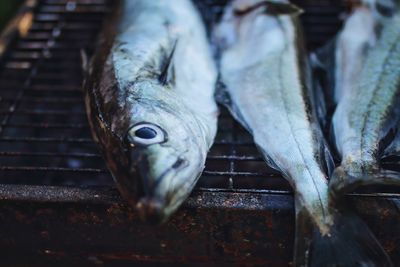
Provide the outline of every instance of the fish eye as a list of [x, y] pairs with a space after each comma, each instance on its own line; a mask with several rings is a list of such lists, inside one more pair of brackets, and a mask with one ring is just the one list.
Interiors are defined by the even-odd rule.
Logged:
[[139, 123], [131, 128], [128, 132], [128, 140], [134, 144], [143, 145], [145, 146], [164, 142], [166, 141], [166, 135], [163, 129], [160, 127], [154, 124], [148, 123]]

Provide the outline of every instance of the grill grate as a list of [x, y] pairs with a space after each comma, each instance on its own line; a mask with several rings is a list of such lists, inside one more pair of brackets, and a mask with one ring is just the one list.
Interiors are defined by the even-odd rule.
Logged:
[[[110, 266], [213, 266], [293, 266], [294, 220], [293, 198], [288, 183], [276, 172], [266, 166], [247, 133], [222, 108], [217, 140], [208, 156], [206, 169], [193, 194], [171, 220], [162, 226], [156, 227], [143, 224], [133, 210], [122, 202], [95, 144], [92, 140], [85, 114], [81, 85], [80, 48], [92, 49], [105, 16], [109, 11], [113, 0], [37, 0], [32, 23], [26, 35], [7, 39], [6, 53], [2, 54], [3, 43], [0, 38], [0, 222], [0, 256], [3, 266], [91, 266], [99, 265]], [[349, 197], [349, 202], [368, 224], [396, 264], [400, 262], [398, 232], [393, 226], [399, 223], [399, 199], [398, 194], [356, 194]], [[309, 12], [302, 16], [309, 49], [314, 49], [333, 36], [340, 26], [339, 15], [343, 7], [338, 1], [328, 0], [294, 0]], [[196, 0], [209, 26], [220, 14], [225, 0]], [[399, 158], [387, 159], [385, 166], [399, 170]]]
[[[33, 22], [26, 36], [18, 38], [7, 51], [0, 67], [0, 184], [50, 185], [79, 187], [86, 186], [114, 186], [110, 175], [92, 140], [86, 118], [81, 88], [80, 48], [93, 48], [105, 14], [109, 12], [112, 1], [102, 0], [81, 0], [77, 1], [57, 0], [41, 0], [37, 5]], [[222, 108], [219, 124], [219, 131], [215, 144], [209, 154], [205, 170], [195, 190], [223, 190], [230, 191], [251, 190], [255, 192], [275, 191], [290, 192], [289, 184], [275, 171], [266, 166], [247, 133]], [[303, 19], [310, 49], [317, 47], [334, 35], [340, 25], [338, 17], [343, 7], [336, 1], [302, 1], [307, 12]], [[209, 24], [221, 13], [223, 1], [213, 1], [198, 1]], [[398, 158], [392, 158], [387, 161], [387, 166], [398, 169]]]

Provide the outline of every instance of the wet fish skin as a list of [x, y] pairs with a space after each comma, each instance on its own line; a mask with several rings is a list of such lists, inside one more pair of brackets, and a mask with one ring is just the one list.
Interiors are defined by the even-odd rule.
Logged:
[[[333, 101], [337, 104], [346, 92], [343, 92], [346, 88], [355, 86], [365, 62], [365, 54], [368, 49], [375, 45], [377, 37], [376, 32], [376, 21], [370, 9], [366, 7], [359, 7], [354, 12], [347, 20], [341, 33], [336, 40], [335, 55], [336, 66], [334, 78], [335, 88], [334, 93], [335, 97]], [[354, 32], [360, 33], [355, 36]]]
[[[257, 8], [248, 8], [249, 12], [245, 13], [235, 12], [235, 6], [244, 6], [248, 1], [235, 0], [226, 10], [220, 23], [214, 31], [215, 41], [219, 49], [219, 61], [222, 89], [217, 94], [217, 99], [227, 107], [235, 118], [253, 135], [254, 141], [265, 159], [268, 165], [280, 171], [291, 184], [295, 192], [296, 225], [295, 266], [355, 266], [360, 263], [364, 266], [391, 266], [390, 261], [380, 245], [362, 222], [354, 217], [340, 214], [329, 198], [327, 176], [333, 164], [330, 153], [322, 134], [315, 110], [317, 103], [311, 85], [310, 67], [306, 58], [298, 18], [290, 14], [272, 15], [261, 5]], [[272, 6], [277, 1], [257, 1]], [[374, 260], [370, 255], [378, 254]], [[281, 5], [289, 2], [281, 1]]]
[[[226, 28], [235, 25], [229, 24], [231, 18], [225, 18], [226, 24], [221, 23], [218, 29], [220, 33], [219, 42], [229, 47], [222, 52], [221, 65], [221, 78], [226, 87], [232, 103], [229, 107], [234, 115], [253, 135], [255, 142], [264, 154], [270, 160], [273, 167], [283, 172], [292, 184], [300, 189], [299, 193], [300, 199], [307, 199], [304, 204], [318, 217], [318, 223], [324, 228], [326, 219], [323, 215], [327, 201], [327, 178], [323, 171], [322, 163], [326, 159], [319, 157], [324, 149], [322, 142], [322, 136], [314, 116], [309, 113], [312, 105], [309, 89], [311, 81], [305, 77], [310, 75], [304, 72], [308, 69], [307, 65], [302, 66], [300, 61], [297, 57], [298, 49], [295, 45], [297, 32], [295, 18], [287, 16], [276, 17], [260, 16], [259, 11], [240, 18], [240, 29]], [[269, 43], [268, 47], [256, 53], [251, 48], [261, 43]], [[302, 190], [307, 191], [307, 187], [314, 189], [313, 194], [303, 194]], [[295, 178], [307, 176], [301, 183]], [[303, 149], [307, 150], [306, 154], [309, 158], [303, 158]], [[318, 178], [314, 182], [319, 186], [312, 186], [314, 176]], [[258, 29], [254, 24], [259, 22], [261, 25]], [[284, 75], [293, 79], [282, 79]], [[293, 129], [297, 129], [297, 133], [293, 134]], [[312, 211], [314, 205], [318, 208]], [[226, 36], [235, 31], [239, 32]]]
[[[190, 0], [163, 1], [159, 0], [131, 0], [119, 2], [118, 9], [110, 20], [97, 52], [90, 65], [85, 84], [86, 103], [88, 116], [94, 138], [98, 143], [104, 158], [124, 198], [139, 211], [139, 215], [145, 220], [158, 223], [166, 221], [191, 192], [204, 167], [206, 154], [214, 139], [216, 132], [218, 111], [213, 96], [217, 73], [211, 54], [202, 20]], [[115, 32], [115, 25], [119, 26]]]
[[[387, 144], [387, 140], [396, 132], [400, 117], [400, 26], [400, 17], [398, 13], [392, 17], [383, 19], [377, 17], [370, 11], [364, 8], [356, 11], [348, 20], [344, 29], [340, 35], [336, 53], [335, 84], [336, 94], [341, 95], [336, 99], [337, 105], [332, 121], [334, 138], [336, 147], [342, 159], [340, 167], [335, 170], [330, 182], [330, 187], [332, 194], [338, 197], [360, 186], [372, 184], [400, 184], [399, 173], [382, 170], [380, 162]], [[362, 43], [354, 38], [345, 38], [351, 35], [356, 31], [358, 35], [367, 37]], [[362, 15], [364, 20], [356, 20]], [[365, 23], [365, 19], [373, 22]]]

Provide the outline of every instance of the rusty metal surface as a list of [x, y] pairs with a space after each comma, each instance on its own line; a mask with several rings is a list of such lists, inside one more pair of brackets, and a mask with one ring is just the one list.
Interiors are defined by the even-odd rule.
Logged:
[[[16, 259], [46, 261], [68, 263], [119, 266], [134, 262], [140, 265], [166, 263], [196, 265], [206, 264], [212, 266], [228, 265], [245, 266], [290, 266], [294, 233], [293, 198], [288, 194], [267, 194], [216, 192], [196, 192], [170, 222], [161, 226], [152, 226], [141, 223], [135, 213], [121, 201], [117, 192], [108, 188], [72, 190], [64, 189], [63, 196], [68, 195], [68, 199], [58, 199], [53, 196], [60, 192], [60, 188], [18, 188], [15, 193], [25, 191], [27, 195], [18, 197], [10, 193], [13, 189], [7, 186], [0, 189], [9, 196], [1, 201], [0, 218], [0, 254], [8, 256], [11, 263]], [[396, 263], [400, 262], [400, 232], [399, 199], [388, 196], [351, 196], [348, 201], [366, 221]], [[21, 259], [21, 253], [28, 256]], [[32, 200], [31, 195], [36, 195]]]
[[[26, 36], [21, 36], [9, 43], [0, 65], [0, 230], [0, 266], [160, 266], [230, 266], [289, 266], [293, 253], [294, 224], [293, 199], [289, 185], [279, 174], [266, 167], [247, 133], [223, 110], [219, 122], [220, 129], [215, 145], [209, 153], [206, 169], [193, 194], [170, 222], [160, 227], [142, 224], [135, 214], [120, 198], [91, 138], [84, 111], [82, 96], [79, 50], [93, 48], [97, 34], [112, 2], [107, 0], [40, 0], [35, 8], [33, 22]], [[381, 187], [382, 194], [368, 194], [368, 190], [349, 196], [349, 202], [367, 222], [396, 264], [400, 266], [400, 195], [397, 189]], [[310, 49], [316, 48], [334, 36], [341, 23], [338, 18], [344, 7], [339, 1], [294, 0], [309, 12], [302, 18]], [[208, 24], [220, 14], [224, 0], [197, 1]], [[399, 158], [388, 158], [384, 167], [399, 170]]]

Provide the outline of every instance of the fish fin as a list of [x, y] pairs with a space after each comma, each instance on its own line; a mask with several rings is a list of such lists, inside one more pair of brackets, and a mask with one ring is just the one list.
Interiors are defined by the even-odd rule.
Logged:
[[89, 50], [89, 49], [82, 48], [81, 47], [80, 52], [81, 68], [84, 75], [85, 76], [90, 75], [92, 71], [90, 62], [91, 62], [94, 52]]
[[260, 151], [263, 156], [264, 161], [266, 162], [269, 167], [281, 173], [282, 175], [287, 177], [286, 173], [280, 168], [279, 167], [274, 161], [270, 156], [269, 158], [267, 151], [266, 151], [260, 146], [256, 145], [258, 150], [259, 151]]
[[391, 260], [367, 225], [359, 218], [350, 212], [342, 213], [333, 210], [334, 223], [330, 228], [329, 234], [323, 235], [315, 225], [309, 213], [304, 210], [296, 211], [296, 230], [294, 267], [319, 267], [323, 266], [330, 267], [352, 267], [357, 266], [370, 267], [393, 266]]
[[325, 98], [325, 94], [323, 86], [321, 82], [315, 77], [322, 77], [323, 73], [321, 69], [314, 68], [312, 69], [313, 75], [313, 84], [312, 86], [314, 90], [313, 91], [315, 100], [314, 101], [315, 110], [318, 121], [321, 126], [322, 129], [326, 129], [326, 128], [328, 124], [328, 115], [327, 117], [328, 111], [327, 102]]
[[[334, 137], [331, 119], [333, 113], [335, 109], [334, 90], [335, 75], [334, 71], [335, 67], [335, 59], [336, 39], [333, 39], [325, 46], [313, 53], [309, 56], [311, 67], [313, 74], [313, 83], [316, 112], [319, 124], [325, 133], [330, 131], [329, 138], [329, 143], [334, 144]], [[325, 160], [325, 167], [326, 173], [331, 174], [334, 169], [334, 159], [336, 159], [338, 154], [335, 149], [329, 151], [327, 142], [323, 146], [323, 153]]]
[[299, 7], [291, 3], [284, 3], [278, 2], [271, 0], [252, 0], [248, 1], [235, 1], [233, 5], [234, 13], [239, 16], [245, 15], [255, 10], [263, 8], [264, 10], [263, 12], [269, 15], [279, 16], [280, 15], [287, 15], [296, 16], [300, 15], [305, 11]]
[[81, 66], [82, 69], [84, 73], [87, 73], [89, 68], [89, 59], [87, 53], [84, 49], [80, 49]]
[[398, 129], [396, 135], [392, 141], [386, 148], [384, 152], [383, 157], [396, 156], [400, 156], [400, 130]]
[[289, 3], [285, 3], [269, 2], [269, 4], [267, 6], [266, 13], [269, 15], [285, 15], [298, 16], [304, 13], [304, 10], [297, 6], [293, 4]]
[[222, 82], [220, 78], [218, 78], [218, 81], [216, 85], [215, 93], [214, 95], [217, 102], [222, 105], [228, 108], [230, 108], [232, 104], [232, 101], [230, 96], [226, 88], [226, 85]]
[[86, 84], [88, 80], [91, 76], [93, 71], [92, 64], [93, 56], [94, 52], [90, 50], [81, 48], [83, 49], [80, 49], [80, 56], [81, 62], [82, 76], [83, 80], [82, 81], [82, 87], [85, 92], [86, 89]]
[[326, 117], [330, 117], [334, 111], [335, 105], [334, 95], [335, 79], [336, 55], [335, 55], [337, 39], [335, 38], [321, 48], [320, 48], [310, 55], [310, 61], [311, 65], [314, 75], [314, 83], [317, 87], [317, 94], [319, 93], [325, 104], [325, 109], [326, 113], [321, 115], [325, 115]]
[[235, 120], [241, 124], [247, 131], [251, 133], [250, 126], [249, 128], [239, 109], [234, 106], [229, 93], [226, 88], [226, 86], [219, 78], [216, 87], [215, 93], [214, 95], [217, 102], [222, 105], [226, 107]]
[[348, 173], [341, 165], [334, 170], [329, 183], [329, 189], [332, 196], [336, 199], [342, 198], [346, 193], [349, 193], [360, 187], [372, 185], [389, 185], [400, 186], [400, 172], [389, 170], [382, 170], [373, 173], [356, 175]]
[[395, 146], [399, 144], [396, 144], [396, 142], [398, 142], [399, 135], [396, 128], [389, 128], [389, 129], [384, 137], [380, 140], [379, 145], [379, 146], [382, 150], [384, 156], [386, 153], [390, 153], [391, 150], [396, 149]]
[[329, 125], [329, 133], [327, 138], [329, 143], [333, 145], [330, 146], [330, 151], [331, 155], [333, 158], [334, 162], [339, 162], [341, 158], [340, 154], [336, 145], [336, 138], [333, 124], [331, 122]]
[[321, 156], [323, 160], [323, 164], [325, 172], [329, 176], [331, 175], [335, 168], [335, 164], [334, 160], [327, 143], [324, 140], [321, 150]]
[[165, 62], [160, 75], [159, 78], [159, 82], [163, 85], [165, 85], [173, 81], [174, 81], [175, 77], [174, 78], [175, 74], [174, 68], [173, 59], [176, 49], [178, 41], [179, 40], [176, 40], [169, 55], [168, 56]]
[[[310, 54], [310, 61], [313, 68], [320, 68], [326, 70], [327, 72], [331, 72], [334, 71], [336, 63], [335, 56], [335, 55], [337, 40], [338, 39], [334, 38], [331, 40], [325, 45], [314, 52]], [[334, 77], [334, 73], [332, 73], [332, 77]]]
[[[215, 98], [218, 103], [226, 107], [235, 120], [241, 124], [250, 134], [252, 134], [250, 128], [248, 126], [239, 109], [235, 108], [232, 103], [233, 103], [225, 85], [220, 81], [218, 81], [217, 84], [215, 92]], [[269, 154], [265, 152], [262, 147], [258, 146], [257, 147], [260, 152], [261, 150], [261, 152], [264, 157], [264, 159], [269, 167], [281, 172], [280, 168], [277, 165], [271, 158], [266, 155]]]
[[400, 138], [399, 138], [395, 140], [394, 141], [390, 146], [388, 146], [384, 153], [383, 158], [385, 158], [393, 156], [399, 157], [400, 155]]

